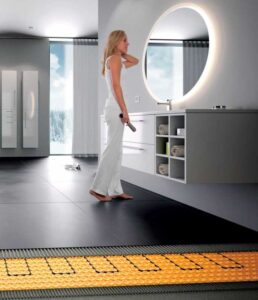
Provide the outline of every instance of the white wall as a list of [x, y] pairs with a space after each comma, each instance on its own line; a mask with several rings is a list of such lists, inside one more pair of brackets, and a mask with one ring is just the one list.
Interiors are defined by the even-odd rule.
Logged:
[[[258, 0], [190, 0], [186, 1], [176, 0], [99, 0], [99, 60], [102, 60], [102, 52], [109, 32], [116, 29], [122, 29], [126, 31], [130, 42], [129, 52], [142, 59], [146, 40], [152, 27], [161, 14], [174, 5], [187, 2], [195, 4], [203, 8], [211, 20], [215, 30], [215, 54], [213, 67], [202, 87], [185, 101], [174, 104], [175, 108], [210, 108], [216, 104], [224, 104], [229, 108], [258, 108], [258, 61], [257, 57], [258, 41], [258, 35], [255, 30], [258, 26]], [[138, 185], [176, 200], [193, 206], [253, 229], [258, 230], [258, 185], [185, 185], [131, 170], [123, 167], [122, 174], [122, 179]], [[148, 93], [143, 80], [141, 63], [136, 67], [128, 71], [124, 88], [127, 105], [129, 112], [134, 112], [164, 110]], [[103, 78], [99, 75], [99, 114], [103, 114], [103, 108], [107, 94], [107, 90]], [[141, 103], [134, 103], [134, 97], [140, 95]]]

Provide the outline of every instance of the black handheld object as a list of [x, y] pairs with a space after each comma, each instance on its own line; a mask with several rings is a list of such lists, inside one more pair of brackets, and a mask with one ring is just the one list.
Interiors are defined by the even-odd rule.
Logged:
[[[131, 124], [133, 123], [128, 122], [127, 124], [130, 129], [134, 132], [136, 131], [136, 128]], [[119, 116], [121, 118], [123, 118], [123, 113], [120, 113]]]

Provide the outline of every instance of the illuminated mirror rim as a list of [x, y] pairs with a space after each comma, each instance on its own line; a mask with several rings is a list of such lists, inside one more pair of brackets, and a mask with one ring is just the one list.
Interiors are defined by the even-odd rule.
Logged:
[[173, 12], [179, 9], [186, 8], [192, 9], [198, 13], [203, 19], [207, 27], [208, 32], [209, 36], [209, 50], [207, 59], [206, 64], [200, 77], [196, 83], [191, 90], [181, 97], [172, 100], [178, 102], [187, 100], [198, 92], [203, 86], [210, 76], [213, 67], [215, 63], [215, 57], [216, 59], [215, 50], [215, 31], [211, 19], [205, 11], [200, 7], [194, 4], [190, 3], [184, 3], [173, 6], [164, 12], [157, 20], [152, 27], [150, 32], [146, 40], [143, 53], [142, 62], [142, 73], [145, 86], [148, 92], [155, 101], [160, 102], [165, 102], [155, 96], [152, 92], [148, 85], [147, 79], [145, 75], [145, 57], [150, 37], [158, 23], [163, 19]]

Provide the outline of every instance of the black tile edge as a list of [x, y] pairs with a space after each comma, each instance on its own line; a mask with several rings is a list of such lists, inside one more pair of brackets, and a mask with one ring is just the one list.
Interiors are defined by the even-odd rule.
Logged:
[[94, 288], [76, 288], [40, 290], [26, 290], [8, 291], [4, 291], [0, 292], [0, 299], [33, 299], [37, 298], [68, 297], [93, 296], [116, 295], [152, 294], [165, 293], [203, 292], [212, 291], [222, 291], [231, 290], [229, 291], [238, 290], [258, 290], [258, 282], [237, 282], [233, 283], [216, 283], [202, 284], [170, 285], [148, 286], [131, 286], [116, 287]]
[[20, 249], [4, 249], [0, 250], [0, 259], [17, 258], [47, 257], [52, 257], [75, 256], [79, 256], [114, 255], [121, 255], [144, 254], [152, 254], [175, 253], [189, 253], [212, 252], [217, 252], [258, 251], [258, 243], [251, 243], [249, 244], [217, 244], [185, 245], [164, 245], [142, 246], [115, 246], [93, 247], [80, 247], [58, 248], [42, 248]]

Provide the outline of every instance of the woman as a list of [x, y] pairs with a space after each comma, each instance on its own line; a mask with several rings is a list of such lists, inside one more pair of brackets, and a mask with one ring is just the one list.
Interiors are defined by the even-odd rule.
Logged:
[[[103, 67], [102, 72], [106, 79], [109, 94], [105, 104], [104, 115], [108, 130], [107, 139], [107, 145], [102, 155], [94, 181], [90, 189], [89, 193], [101, 201], [110, 201], [114, 198], [127, 199], [133, 199], [133, 197], [123, 192], [120, 179], [120, 172], [122, 156], [122, 141], [124, 128], [124, 124], [130, 121], [125, 101], [124, 101], [122, 88], [120, 82], [121, 73], [125, 72], [125, 69], [133, 66], [138, 63], [138, 59], [128, 54], [127, 53], [129, 43], [125, 31], [117, 30], [110, 33], [104, 53]], [[119, 113], [123, 113], [123, 117], [119, 118]]]

